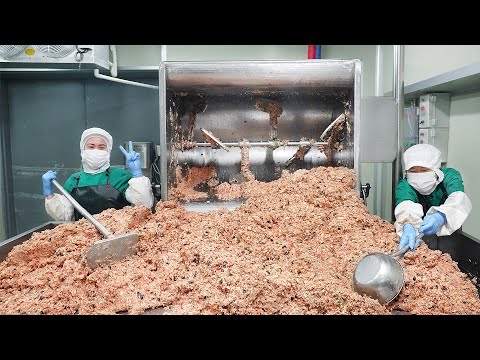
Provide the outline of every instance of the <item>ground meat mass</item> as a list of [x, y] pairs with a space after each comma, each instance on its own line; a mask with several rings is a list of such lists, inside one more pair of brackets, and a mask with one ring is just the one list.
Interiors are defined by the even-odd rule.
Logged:
[[137, 255], [92, 270], [87, 267], [83, 257], [92, 244], [101, 238], [100, 233], [85, 219], [33, 234], [29, 240], [15, 247], [0, 265], [0, 314], [115, 314], [119, 313], [140, 314], [147, 309], [164, 308], [168, 314], [390, 314], [399, 309], [416, 314], [480, 314], [480, 301], [474, 285], [447, 254], [431, 250], [424, 244], [400, 260], [405, 270], [406, 284], [398, 298], [386, 306], [371, 298], [357, 294], [353, 288], [353, 270], [362, 257], [373, 252], [389, 253], [397, 249], [398, 237], [390, 223], [370, 214], [354, 189], [356, 173], [348, 168], [319, 167], [309, 170], [283, 173], [280, 179], [267, 183], [254, 180], [235, 185], [217, 185], [217, 192], [234, 190], [249, 198], [244, 204], [232, 211], [224, 209], [205, 213], [189, 212], [183, 208], [178, 200], [158, 203], [155, 213], [141, 206], [105, 210], [96, 218], [115, 235], [135, 230], [140, 236], [140, 248]]

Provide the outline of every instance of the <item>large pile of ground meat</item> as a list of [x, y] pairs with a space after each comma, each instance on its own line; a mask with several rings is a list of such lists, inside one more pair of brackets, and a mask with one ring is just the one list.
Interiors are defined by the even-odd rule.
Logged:
[[373, 252], [390, 253], [397, 248], [398, 238], [391, 224], [369, 213], [354, 189], [355, 173], [351, 169], [318, 167], [284, 174], [278, 180], [266, 183], [253, 180], [237, 185], [219, 185], [216, 190], [218, 194], [235, 189], [240, 195], [248, 195], [249, 199], [234, 211], [218, 210], [206, 213], [188, 212], [176, 201], [159, 202], [154, 215], [146, 207], [127, 207], [121, 210], [109, 209], [98, 215], [98, 220], [115, 234], [136, 230], [140, 237], [140, 249], [138, 255], [92, 270], [86, 266], [82, 256], [93, 243], [101, 238], [99, 232], [86, 220], [60, 225], [53, 229], [34, 234], [31, 239], [14, 248], [0, 266], [0, 314], [113, 314], [123, 312], [138, 314], [147, 309], [164, 307], [169, 314], [389, 314], [396, 308], [416, 314], [480, 314], [480, 301], [474, 285], [447, 254], [431, 250], [424, 244], [400, 260], [405, 269], [406, 284], [399, 297], [387, 306], [354, 291], [352, 277], [355, 266], [362, 257]]

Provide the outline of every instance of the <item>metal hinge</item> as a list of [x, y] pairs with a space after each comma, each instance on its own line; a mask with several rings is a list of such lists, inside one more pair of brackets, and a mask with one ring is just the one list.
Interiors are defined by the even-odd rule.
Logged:
[[361, 184], [361, 191], [360, 196], [363, 200], [365, 206], [367, 206], [367, 200], [366, 200], [369, 195], [369, 192], [371, 187], [369, 183], [364, 184], [366, 185]]

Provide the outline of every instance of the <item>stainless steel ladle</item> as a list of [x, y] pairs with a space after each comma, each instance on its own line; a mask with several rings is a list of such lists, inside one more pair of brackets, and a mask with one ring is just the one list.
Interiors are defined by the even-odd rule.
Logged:
[[[355, 269], [353, 278], [355, 291], [360, 294], [365, 294], [377, 300], [382, 304], [387, 304], [392, 301], [398, 296], [402, 289], [404, 284], [404, 273], [402, 265], [393, 257], [398, 255], [402, 255], [408, 251], [409, 247], [407, 244], [405, 247], [390, 254], [378, 253], [374, 253], [367, 255], [360, 260]], [[415, 239], [418, 240], [422, 238], [424, 234], [420, 232]]]

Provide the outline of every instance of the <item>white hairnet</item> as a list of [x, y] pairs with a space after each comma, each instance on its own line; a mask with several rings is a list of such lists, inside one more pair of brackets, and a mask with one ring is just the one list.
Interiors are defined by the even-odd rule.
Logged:
[[404, 166], [405, 171], [406, 171], [415, 166], [419, 166], [427, 168], [433, 170], [438, 176], [437, 184], [443, 181], [444, 175], [440, 169], [441, 165], [441, 152], [437, 148], [432, 145], [428, 144], [417, 144], [407, 149], [403, 154]]
[[88, 140], [89, 139], [93, 137], [98, 137], [103, 138], [106, 142], [108, 151], [111, 152], [113, 145], [113, 139], [111, 135], [106, 131], [100, 128], [94, 127], [92, 128], [87, 129], [82, 133], [80, 143], [80, 150], [82, 151], [84, 148], [85, 144]]

